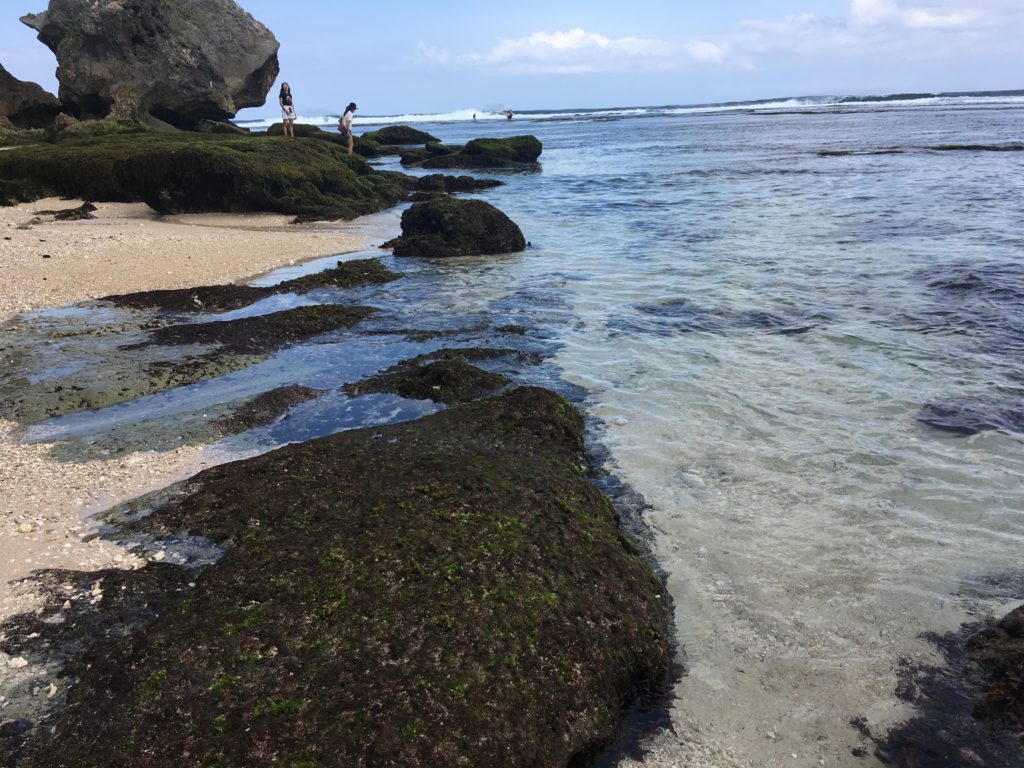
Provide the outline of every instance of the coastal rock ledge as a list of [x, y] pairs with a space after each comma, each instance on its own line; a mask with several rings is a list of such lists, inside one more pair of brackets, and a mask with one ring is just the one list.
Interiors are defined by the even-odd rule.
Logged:
[[38, 39], [54, 51], [58, 64], [59, 97], [66, 112], [80, 119], [140, 120], [149, 124], [167, 123], [182, 129], [195, 129], [201, 120], [225, 120], [234, 116], [240, 108], [261, 106], [279, 71], [277, 52], [280, 45], [271, 32], [231, 0], [51, 0], [47, 11], [23, 16], [20, 21], [38, 32]]

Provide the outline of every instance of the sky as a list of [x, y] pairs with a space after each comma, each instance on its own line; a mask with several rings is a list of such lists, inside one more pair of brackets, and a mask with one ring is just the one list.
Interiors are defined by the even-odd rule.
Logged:
[[[280, 42], [281, 80], [291, 83], [300, 115], [338, 114], [349, 101], [357, 101], [362, 115], [393, 115], [511, 108], [515, 110], [693, 104], [799, 96], [1023, 89], [1024, 79], [1024, 0], [589, 0], [518, 0], [511, 2], [392, 0], [386, 3], [339, 2], [335, 0], [240, 0], [240, 5], [271, 29]], [[16, 76], [56, 91], [54, 56], [16, 19], [24, 13], [43, 11], [47, 0], [4, 0], [0, 28], [0, 63]], [[267, 107], [240, 112], [241, 119], [275, 115], [277, 110], [275, 89]]]

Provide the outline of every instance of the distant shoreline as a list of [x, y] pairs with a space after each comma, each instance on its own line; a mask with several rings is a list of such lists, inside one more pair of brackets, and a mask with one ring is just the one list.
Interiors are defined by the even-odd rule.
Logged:
[[[744, 110], [791, 109], [795, 107], [827, 109], [875, 104], [888, 105], [946, 99], [964, 105], [989, 101], [1016, 100], [1024, 101], [1024, 89], [999, 91], [910, 92], [881, 95], [822, 95], [786, 96], [763, 99], [686, 104], [646, 105], [546, 109], [514, 109], [516, 121], [563, 119], [574, 117], [578, 119], [590, 119], [597, 116], [648, 117], [666, 115], [725, 112]], [[465, 108], [441, 113], [411, 113], [388, 115], [360, 115], [355, 118], [355, 126], [442, 122], [508, 123], [504, 110]], [[281, 120], [278, 115], [264, 117], [249, 117], [233, 120], [238, 125], [260, 131]], [[302, 114], [300, 109], [299, 123], [333, 126], [338, 120], [338, 114]]]

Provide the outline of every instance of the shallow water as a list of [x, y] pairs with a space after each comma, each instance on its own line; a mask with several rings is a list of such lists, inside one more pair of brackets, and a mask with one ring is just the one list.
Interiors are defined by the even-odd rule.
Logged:
[[[853, 747], [868, 746], [849, 720], [862, 716], [875, 730], [909, 714], [894, 696], [900, 659], [928, 660], [933, 652], [918, 634], [946, 630], [1024, 598], [998, 589], [958, 598], [961, 584], [1018, 568], [1024, 535], [1024, 463], [1021, 409], [1024, 390], [1024, 216], [1024, 153], [938, 152], [926, 148], [944, 144], [1002, 144], [1020, 141], [1023, 110], [919, 109], [790, 116], [736, 115], [519, 126], [544, 140], [543, 173], [516, 177], [487, 196], [520, 223], [533, 246], [523, 257], [496, 264], [488, 275], [466, 269], [452, 295], [507, 294], [492, 306], [545, 293], [552, 311], [530, 315], [560, 347], [554, 358], [566, 381], [583, 388], [616, 472], [646, 498], [661, 565], [667, 570], [688, 674], [678, 686], [674, 715], [679, 736], [728, 750], [746, 765], [849, 764]], [[926, 424], [929, 405], [951, 409], [961, 424], [998, 426], [967, 436]], [[866, 153], [897, 146], [900, 154], [820, 156], [822, 150]]]
[[[947, 630], [1023, 599], [1019, 583], [999, 576], [1019, 567], [1024, 533], [1024, 287], [1024, 152], [929, 151], [942, 144], [1019, 143], [1024, 109], [916, 107], [793, 115], [683, 115], [601, 122], [424, 125], [448, 143], [483, 135], [534, 133], [545, 143], [540, 171], [501, 175], [506, 185], [483, 195], [520, 224], [532, 246], [521, 255], [433, 262], [384, 258], [407, 278], [384, 286], [271, 299], [244, 312], [268, 312], [309, 300], [370, 304], [381, 312], [356, 328], [279, 352], [264, 364], [181, 390], [45, 422], [29, 431], [33, 438], [101, 439], [105, 430], [167, 418], [289, 383], [322, 389], [323, 397], [292, 409], [287, 420], [224, 441], [216, 448], [245, 454], [363, 424], [414, 418], [434, 406], [381, 396], [347, 398], [336, 389], [403, 359], [444, 346], [510, 346], [545, 358], [541, 365], [497, 361], [487, 366], [566, 394], [587, 410], [613, 470], [646, 499], [656, 554], [668, 575], [681, 651], [689, 671], [678, 687], [673, 717], [679, 738], [732, 754], [740, 765], [844, 765], [864, 738], [848, 722], [861, 716], [875, 729], [909, 715], [893, 694], [901, 660], [933, 658], [920, 633]], [[37, 323], [83, 323], [80, 313], [41, 315]], [[64, 375], [51, 359], [36, 377]], [[261, 284], [294, 277], [293, 270], [268, 276]]]

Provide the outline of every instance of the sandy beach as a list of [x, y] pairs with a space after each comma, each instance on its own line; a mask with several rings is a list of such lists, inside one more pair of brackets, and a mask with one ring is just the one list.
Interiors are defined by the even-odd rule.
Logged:
[[297, 261], [356, 250], [368, 245], [367, 236], [353, 224], [322, 223], [293, 225], [290, 216], [271, 214], [201, 214], [161, 217], [142, 203], [100, 203], [91, 220], [61, 221], [37, 212], [77, 208], [83, 202], [51, 199], [0, 209], [0, 259], [5, 277], [0, 296], [0, 322], [25, 311], [119, 293], [233, 282]]
[[[0, 294], [0, 323], [8, 324], [18, 313], [118, 293], [239, 281], [284, 265], [368, 247], [370, 235], [357, 223], [290, 224], [291, 217], [268, 214], [227, 215], [213, 214], [161, 217], [143, 204], [100, 203], [92, 220], [60, 221], [37, 212], [79, 207], [81, 201], [51, 199], [0, 209], [0, 260], [5, 278]], [[140, 452], [105, 461], [70, 463], [52, 459], [49, 444], [19, 444], [16, 423], [0, 421], [0, 583], [0, 619], [34, 608], [38, 599], [30, 584], [17, 583], [36, 570], [48, 568], [91, 569], [140, 566], [143, 562], [114, 544], [96, 539], [84, 541], [91, 527], [87, 515], [194, 474], [212, 462], [199, 447], [184, 447], [164, 453]]]

